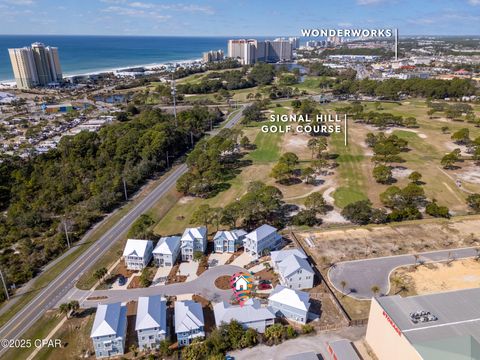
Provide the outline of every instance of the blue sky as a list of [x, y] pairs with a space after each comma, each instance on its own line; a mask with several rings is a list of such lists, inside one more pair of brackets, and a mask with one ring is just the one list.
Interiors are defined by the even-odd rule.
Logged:
[[184, 35], [231, 36], [254, 35], [262, 36], [281, 35], [299, 35], [301, 28], [398, 28], [401, 35], [423, 34], [440, 35], [451, 35], [480, 34], [480, 0], [336, 0], [332, 1], [316, 0], [215, 0], [201, 1], [185, 0], [177, 1], [149, 0], [140, 1], [128, 0], [0, 0], [0, 34], [62, 34], [115, 35]]

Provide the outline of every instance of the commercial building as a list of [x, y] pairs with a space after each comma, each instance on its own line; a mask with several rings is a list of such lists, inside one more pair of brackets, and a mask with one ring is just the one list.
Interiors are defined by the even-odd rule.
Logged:
[[211, 50], [213, 51], [204, 52], [203, 55], [203, 61], [206, 62], [211, 62], [220, 61], [224, 59], [224, 54], [223, 50]]
[[439, 360], [462, 359], [480, 359], [480, 288], [470, 289], [407, 297], [402, 297], [398, 295], [373, 298], [371, 304], [366, 339], [371, 348], [379, 359], [400, 360]]
[[168, 335], [167, 322], [166, 323], [167, 312], [166, 299], [158, 296], [142, 297], [138, 298], [137, 312], [135, 328], [138, 339], [138, 347], [143, 350], [150, 349], [154, 349], [159, 347], [161, 341], [166, 339]]
[[99, 304], [97, 310], [90, 336], [93, 342], [96, 358], [102, 358], [123, 355], [125, 346], [127, 322], [127, 309], [125, 305], [121, 303], [114, 303], [112, 304]]
[[58, 52], [58, 48], [46, 46], [44, 44], [36, 42], [31, 45], [31, 47], [15, 48], [8, 49], [16, 84], [19, 89], [29, 89], [38, 86], [48, 86], [46, 85], [57, 83], [62, 81], [62, 72]]
[[258, 299], [249, 299], [242, 305], [231, 305], [223, 301], [214, 305], [213, 309], [217, 328], [223, 323], [229, 323], [233, 320], [237, 321], [245, 328], [252, 328], [260, 333], [264, 333], [266, 328], [267, 327], [274, 324], [275, 319], [275, 315], [268, 307], [262, 307]]
[[253, 39], [243, 39], [229, 40], [228, 45], [228, 57], [238, 59], [243, 65], [253, 64], [257, 62], [270, 62], [274, 63], [277, 62], [292, 61], [293, 55], [294, 43], [287, 39], [279, 38], [280, 39], [260, 41]]
[[327, 344], [327, 350], [330, 356], [330, 360], [361, 360], [361, 359], [353, 345], [349, 340], [345, 339], [333, 341]]

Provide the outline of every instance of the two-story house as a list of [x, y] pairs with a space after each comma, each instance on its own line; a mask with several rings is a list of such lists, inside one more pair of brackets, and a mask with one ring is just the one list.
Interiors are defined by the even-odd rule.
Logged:
[[167, 325], [166, 320], [167, 314], [166, 299], [158, 296], [140, 297], [138, 299], [137, 312], [135, 329], [137, 333], [138, 341], [138, 348], [145, 350], [158, 348], [160, 342], [168, 337]]
[[297, 289], [305, 289], [312, 288], [314, 283], [314, 271], [306, 259], [295, 254], [290, 254], [275, 265], [279, 276], [280, 283], [288, 288]]
[[274, 324], [275, 319], [275, 315], [269, 308], [261, 306], [259, 300], [255, 299], [248, 299], [242, 306], [238, 305], [231, 305], [228, 303], [223, 301], [214, 305], [214, 315], [217, 328], [223, 323], [229, 323], [233, 320], [237, 321], [245, 328], [252, 328], [260, 333], [264, 333], [267, 327]]
[[278, 265], [286, 258], [291, 255], [295, 255], [300, 258], [307, 259], [307, 257], [303, 250], [296, 248], [293, 248], [289, 249], [284, 249], [277, 251], [272, 251], [270, 255], [274, 270], [278, 270]]
[[207, 243], [207, 227], [196, 227], [194, 228], [186, 228], [181, 238], [181, 247], [182, 261], [186, 261], [193, 260], [193, 253], [199, 251], [203, 253], [206, 251]]
[[153, 242], [150, 240], [128, 239], [123, 252], [123, 255], [127, 269], [132, 270], [141, 270], [145, 268], [148, 264], [152, 258]]
[[280, 245], [282, 239], [281, 235], [277, 233], [277, 229], [269, 225], [265, 224], [251, 232], [247, 234], [243, 240], [244, 249], [246, 253], [247, 253], [254, 258], [257, 259], [265, 253], [265, 250], [272, 250], [276, 248]]
[[174, 317], [175, 331], [177, 336], [178, 346], [181, 347], [188, 345], [197, 337], [201, 338], [205, 337], [205, 326], [203, 312], [201, 305], [191, 300], [184, 301], [176, 301], [174, 307]]
[[125, 305], [121, 303], [114, 303], [112, 304], [99, 304], [96, 313], [90, 337], [92, 339], [95, 351], [96, 358], [102, 358], [123, 355], [124, 351], [126, 337], [127, 317], [127, 310]]
[[215, 234], [214, 239], [214, 248], [216, 253], [232, 253], [238, 250], [239, 247], [242, 246], [244, 237], [248, 233], [241, 229], [236, 229], [229, 231], [219, 231]]
[[307, 292], [291, 289], [278, 284], [268, 298], [268, 305], [277, 316], [286, 318], [304, 324], [307, 322], [310, 303], [309, 293]]
[[173, 266], [179, 254], [180, 250], [180, 236], [170, 236], [168, 237], [162, 237], [153, 251], [153, 255], [155, 264], [160, 267], [168, 267]]

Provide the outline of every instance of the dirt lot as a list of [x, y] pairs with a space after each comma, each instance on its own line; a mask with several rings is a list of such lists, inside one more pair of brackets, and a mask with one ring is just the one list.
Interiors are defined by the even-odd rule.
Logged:
[[[339, 228], [335, 229], [311, 232], [300, 232], [295, 234], [315, 263], [317, 268], [325, 278], [329, 267], [337, 262], [358, 259], [414, 253], [451, 248], [480, 246], [480, 236], [476, 236], [480, 231], [480, 215], [453, 218], [449, 220], [429, 219], [388, 225]], [[368, 315], [370, 301], [361, 301], [336, 293], [338, 298], [352, 319], [365, 319]], [[402, 296], [413, 294], [403, 288]], [[470, 286], [480, 286], [480, 280]]]
[[390, 279], [394, 279], [392, 286], [392, 293], [399, 293], [403, 295], [402, 291], [406, 291], [410, 295], [419, 295], [437, 292], [479, 287], [480, 283], [480, 262], [474, 259], [468, 259], [466, 260], [459, 260], [448, 263], [429, 264], [426, 266], [410, 267], [397, 269], [392, 275]]
[[[476, 236], [480, 231], [480, 216], [476, 216], [460, 217], [449, 220], [432, 219], [407, 222], [399, 224], [360, 227], [321, 231], [296, 233], [297, 237], [308, 247], [318, 266], [327, 265], [341, 261], [421, 252], [451, 248], [480, 246], [480, 236]], [[314, 247], [309, 247], [306, 238], [310, 240]]]
[[231, 277], [226, 275], [225, 276], [221, 276], [215, 280], [215, 286], [220, 289], [224, 290], [228, 290], [231, 288], [230, 283], [230, 281]]

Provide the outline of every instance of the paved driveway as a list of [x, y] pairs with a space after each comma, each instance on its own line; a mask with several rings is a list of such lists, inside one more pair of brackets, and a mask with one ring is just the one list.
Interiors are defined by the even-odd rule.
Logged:
[[[456, 259], [469, 258], [477, 256], [476, 248], [463, 248], [459, 249], [454, 249], [420, 253], [417, 261], [413, 254], [351, 261], [337, 263], [329, 269], [328, 276], [330, 281], [338, 291], [357, 299], [370, 299], [373, 295], [371, 289], [375, 285], [380, 288], [380, 294], [387, 294], [390, 290], [390, 273], [395, 269], [402, 266], [414, 265], [416, 261], [426, 263], [447, 261], [450, 259]], [[342, 287], [342, 281], [346, 282], [345, 290]]]
[[281, 344], [273, 346], [268, 346], [263, 344], [250, 348], [228, 352], [229, 355], [234, 356], [235, 360], [281, 360], [290, 355], [311, 351], [321, 355], [320, 359], [330, 360], [331, 358], [326, 349], [327, 342], [338, 340], [345, 338], [354, 341], [361, 339], [365, 335], [366, 327], [350, 327], [341, 330], [325, 332], [321, 332], [314, 335], [310, 335], [300, 336], [296, 338], [282, 342]]
[[[234, 273], [242, 270], [242, 268], [231, 265], [220, 265], [206, 271], [197, 278], [191, 281], [180, 283], [144, 288], [121, 290], [101, 290], [89, 291], [77, 289], [69, 294], [66, 299], [61, 300], [64, 302], [71, 300], [78, 300], [82, 307], [91, 307], [95, 306], [99, 303], [127, 302], [136, 299], [141, 296], [161, 295], [168, 296], [172, 296], [184, 294], [199, 294], [213, 301], [229, 300], [232, 294], [231, 290], [219, 290], [214, 284], [215, 280], [222, 275], [233, 275]], [[99, 298], [96, 300], [87, 300], [87, 298]]]

